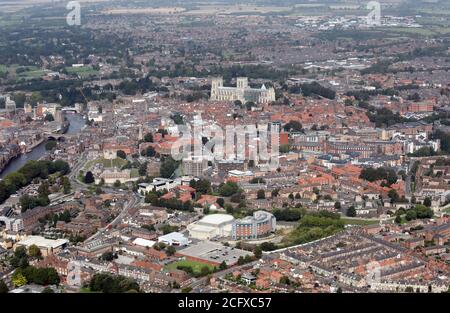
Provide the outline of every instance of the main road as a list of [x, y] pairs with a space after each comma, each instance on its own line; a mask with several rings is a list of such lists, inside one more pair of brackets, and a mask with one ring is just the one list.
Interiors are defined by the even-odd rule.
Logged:
[[86, 243], [99, 239], [99, 237], [103, 235], [108, 229], [116, 227], [122, 221], [125, 216], [129, 214], [129, 210], [138, 205], [141, 200], [139, 196], [134, 193], [131, 194], [131, 199], [128, 200], [125, 204], [123, 209], [122, 210], [114, 220], [109, 223], [106, 227], [98, 229], [98, 231], [93, 235], [84, 241]]

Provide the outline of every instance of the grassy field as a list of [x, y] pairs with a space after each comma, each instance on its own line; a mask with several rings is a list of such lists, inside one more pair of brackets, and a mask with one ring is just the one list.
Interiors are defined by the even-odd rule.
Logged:
[[195, 274], [197, 274], [201, 272], [201, 268], [206, 266], [208, 267], [210, 271], [212, 271], [214, 267], [208, 264], [194, 261], [185, 260], [181, 260], [173, 263], [168, 264], [165, 268], [168, 270], [175, 269], [177, 269], [178, 266], [188, 266], [192, 268]]
[[[48, 72], [45, 70], [43, 70], [36, 66], [20, 66], [16, 64], [10, 65], [8, 66], [0, 64], [0, 73], [9, 73], [9, 75], [21, 80], [26, 79], [24, 80], [39, 78], [45, 75]], [[16, 71], [19, 70], [19, 72]]]
[[399, 27], [387, 27], [383, 28], [383, 30], [389, 33], [400, 33], [400, 34], [424, 36], [431, 36], [435, 35], [435, 32], [429, 29], [423, 28], [417, 28]]
[[131, 178], [136, 178], [140, 176], [139, 174], [139, 170], [135, 168], [134, 168], [132, 169], [131, 170], [131, 174], [130, 172]]
[[79, 76], [82, 78], [88, 77], [92, 75], [96, 75], [99, 73], [91, 67], [89, 66], [85, 66], [83, 67], [66, 67], [66, 71], [70, 74], [74, 74]]
[[35, 69], [37, 70], [32, 70], [20, 73], [19, 75], [18, 73], [18, 78], [31, 79], [39, 78], [45, 75], [46, 75], [47, 72], [45, 70]]
[[416, 36], [422, 36], [429, 37], [441, 35], [445, 35], [450, 33], [450, 29], [449, 27], [437, 26], [430, 26], [432, 27], [420, 28], [396, 27], [390, 28], [383, 28], [387, 33], [398, 34]]
[[345, 222], [346, 225], [360, 225], [364, 226], [367, 225], [371, 225], [378, 224], [379, 222], [379, 220], [373, 220], [357, 219], [341, 218], [341, 220]]
[[86, 163], [84, 169], [86, 171], [90, 169], [96, 164], [104, 164], [102, 165], [106, 168], [116, 167], [120, 168], [126, 164], [128, 162], [125, 160], [120, 158], [112, 159], [114, 160], [109, 160], [102, 158], [97, 158], [99, 159], [92, 160]]

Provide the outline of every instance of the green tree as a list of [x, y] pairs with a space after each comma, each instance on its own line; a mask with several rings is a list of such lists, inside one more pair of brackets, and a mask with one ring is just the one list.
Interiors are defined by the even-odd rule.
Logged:
[[263, 251], [261, 247], [262, 246], [256, 246], [253, 252], [254, 252], [254, 256], [258, 259], [260, 259], [262, 256], [262, 251]]
[[170, 256], [174, 255], [176, 251], [174, 247], [172, 246], [168, 246], [166, 249], [166, 253], [169, 257]]
[[28, 250], [28, 253], [31, 258], [41, 258], [42, 256], [41, 251], [38, 246], [37, 246], [33, 244], [33, 245], [30, 246]]
[[26, 194], [21, 197], [20, 196], [19, 202], [21, 207], [21, 211], [22, 213], [34, 208], [37, 206], [37, 201], [35, 197], [30, 196], [27, 194]]
[[406, 220], [410, 221], [413, 220], [417, 219], [417, 212], [413, 209], [411, 209], [406, 211]]
[[265, 191], [261, 189], [257, 191], [257, 199], [265, 199]]
[[111, 274], [103, 273], [96, 273], [92, 278], [89, 284], [90, 290], [95, 292], [110, 293], [123, 293], [128, 292], [133, 290], [139, 292], [140, 290], [139, 285], [134, 281], [120, 275], [116, 276], [112, 276]]
[[113, 252], [109, 251], [105, 252], [101, 255], [101, 258], [102, 260], [110, 262], [110, 261], [114, 260], [114, 256]]
[[9, 290], [5, 282], [4, 281], [0, 279], [0, 294], [3, 294], [8, 293]]
[[239, 188], [238, 184], [230, 181], [226, 183], [221, 185], [219, 188], [219, 192], [221, 196], [227, 197], [232, 195], [238, 192]]
[[432, 203], [431, 199], [430, 197], [426, 197], [423, 202], [423, 204], [427, 207], [431, 207]]
[[291, 283], [290, 279], [286, 276], [282, 276], [280, 279], [280, 283], [286, 285], [290, 285]]
[[63, 193], [65, 194], [69, 194], [71, 191], [71, 184], [69, 179], [67, 178], [69, 177], [64, 176], [61, 178], [61, 182], [63, 189]]
[[356, 217], [356, 210], [354, 206], [350, 206], [347, 211], [347, 216], [350, 217]]
[[184, 124], [184, 122], [183, 117], [178, 113], [174, 113], [176, 114], [171, 115], [171, 119], [173, 120], [175, 124], [180, 125]]
[[171, 157], [166, 157], [168, 158], [165, 158], [161, 165], [160, 169], [160, 173], [163, 178], [171, 178], [174, 174], [179, 165], [180, 164]]
[[284, 130], [288, 132], [298, 132], [302, 131], [302, 124], [300, 122], [291, 120], [291, 121], [283, 126]]
[[154, 139], [153, 140], [153, 135], [151, 133], [147, 133], [146, 135], [145, 133], [144, 140], [146, 142], [152, 143]]
[[19, 268], [24, 268], [28, 266], [28, 257], [26, 249], [24, 246], [20, 246], [15, 249], [13, 256], [10, 261], [11, 266], [15, 268], [21, 267]]
[[87, 184], [91, 184], [95, 182], [95, 179], [92, 172], [90, 171], [88, 171], [85, 176], [84, 181]]
[[50, 122], [54, 121], [54, 117], [53, 116], [51, 113], [47, 113], [45, 116], [44, 120]]
[[398, 201], [400, 198], [396, 190], [394, 189], [390, 189], [388, 193], [388, 197], [391, 199], [391, 203], [393, 203], [398, 202]]
[[118, 155], [116, 156], [122, 159], [126, 159], [126, 153], [122, 150], [118, 150], [116, 154]]
[[203, 276], [208, 276], [206, 275], [210, 274], [210, 270], [208, 266], [203, 266], [200, 271], [200, 275]]
[[155, 149], [151, 146], [150, 146], [145, 149], [141, 151], [141, 155], [144, 156], [149, 157], [153, 157], [157, 154], [156, 153]]
[[220, 207], [224, 207], [225, 201], [223, 198], [218, 198], [216, 201], [216, 202]]
[[227, 269], [227, 265], [225, 261], [221, 261], [223, 262], [219, 265], [219, 270], [223, 270]]
[[52, 140], [48, 141], [45, 145], [45, 149], [48, 151], [50, 151], [57, 147], [57, 142], [55, 140]]
[[12, 282], [15, 287], [20, 287], [27, 284], [27, 280], [24, 275], [23, 275], [21, 271], [17, 270], [16, 270], [13, 275], [12, 278]]

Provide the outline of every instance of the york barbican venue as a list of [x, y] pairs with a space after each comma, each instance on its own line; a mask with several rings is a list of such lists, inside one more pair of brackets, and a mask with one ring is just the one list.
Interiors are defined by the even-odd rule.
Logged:
[[249, 240], [261, 238], [269, 235], [276, 230], [276, 219], [271, 213], [264, 211], [255, 211], [253, 216], [249, 216], [242, 219], [235, 220], [232, 215], [224, 214], [213, 214], [204, 216], [202, 219], [187, 226], [190, 237], [199, 240], [208, 240], [222, 238], [231, 238], [234, 240]]
[[207, 215], [198, 221], [188, 225], [187, 228], [191, 237], [196, 239], [203, 240], [209, 240], [215, 238], [231, 237], [232, 225], [234, 220], [233, 216], [226, 214], [210, 214], [212, 215]]

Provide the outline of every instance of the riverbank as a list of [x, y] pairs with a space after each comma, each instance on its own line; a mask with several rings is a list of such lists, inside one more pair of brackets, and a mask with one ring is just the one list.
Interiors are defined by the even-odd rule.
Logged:
[[[20, 154], [15, 158], [10, 160], [4, 167], [0, 172], [0, 179], [5, 177], [8, 173], [14, 172], [21, 168], [25, 163], [31, 160], [38, 160], [49, 153], [45, 148], [46, 138], [42, 138], [42, 140], [39, 144], [35, 144], [32, 149], [30, 146], [30, 151], [24, 154]], [[65, 132], [70, 135], [78, 133], [82, 130], [85, 125], [85, 122], [82, 115], [76, 114], [67, 115], [67, 120]]]
[[34, 143], [30, 146], [26, 148], [25, 153], [29, 153], [38, 146], [44, 142], [44, 138], [41, 138], [41, 139]]

